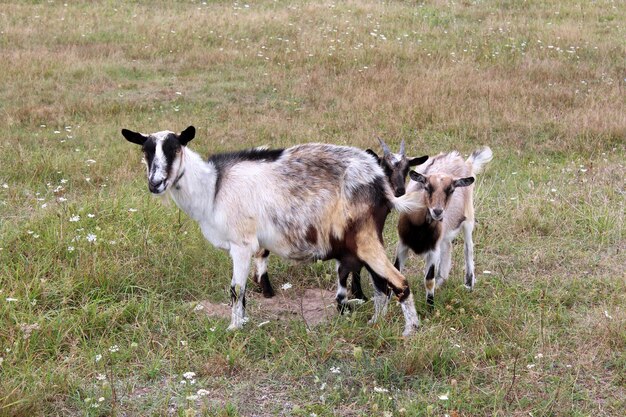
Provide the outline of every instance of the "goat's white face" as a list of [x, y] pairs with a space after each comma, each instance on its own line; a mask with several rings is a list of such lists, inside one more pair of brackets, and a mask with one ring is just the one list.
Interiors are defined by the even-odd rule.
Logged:
[[178, 135], [170, 131], [163, 131], [147, 135], [123, 129], [122, 134], [129, 141], [141, 145], [147, 167], [148, 186], [150, 191], [155, 194], [161, 194], [165, 192], [167, 188], [178, 180], [182, 174], [181, 169], [181, 159], [182, 147], [186, 145], [195, 135], [195, 128], [191, 126]]
[[456, 188], [470, 186], [474, 181], [474, 177], [469, 177], [456, 179], [444, 174], [434, 174], [425, 176], [414, 171], [409, 172], [410, 178], [418, 184], [419, 188], [423, 189], [426, 194], [426, 199], [428, 211], [431, 218], [437, 221], [442, 221], [444, 217], [444, 213], [453, 194]]

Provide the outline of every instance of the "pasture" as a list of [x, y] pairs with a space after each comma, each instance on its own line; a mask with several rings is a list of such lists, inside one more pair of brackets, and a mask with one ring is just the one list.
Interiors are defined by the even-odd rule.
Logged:
[[[13, 1], [0, 5], [0, 405], [0, 416], [200, 415], [215, 416], [618, 416], [626, 414], [626, 243], [624, 239], [626, 135], [626, 7], [619, 1], [468, 0], [308, 2], [299, 0], [243, 2], [199, 1]], [[269, 274], [277, 293], [274, 310], [263, 309], [258, 293], [249, 300], [250, 322], [240, 331], [227, 333], [228, 319], [207, 315], [208, 307], [228, 303], [231, 265], [228, 255], [210, 246], [193, 220], [149, 193], [140, 151], [121, 137], [121, 128], [147, 132], [184, 129], [191, 124], [198, 129], [190, 147], [202, 155], [263, 145], [281, 147], [312, 141], [379, 149], [376, 135], [396, 149], [404, 138], [411, 157], [456, 149], [465, 155], [485, 144], [492, 148], [495, 158], [477, 178], [475, 246], [477, 285], [471, 294], [464, 289], [462, 241], [456, 242], [451, 278], [436, 294], [434, 310], [426, 308], [421, 258], [410, 257], [406, 271], [423, 326], [412, 338], [402, 339], [403, 315], [395, 301], [380, 324], [366, 324], [374, 309], [370, 300], [346, 316], [333, 316], [317, 326], [304, 321], [296, 305], [289, 319], [276, 320], [273, 313], [309, 289], [335, 289], [335, 262], [296, 265], [271, 256]], [[390, 259], [395, 249], [397, 213], [388, 217], [384, 239]], [[364, 289], [371, 297], [372, 289], [364, 272]]]

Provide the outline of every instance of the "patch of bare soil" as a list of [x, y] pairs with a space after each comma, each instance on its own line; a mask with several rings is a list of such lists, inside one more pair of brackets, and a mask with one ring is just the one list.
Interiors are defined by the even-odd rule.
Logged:
[[[246, 297], [246, 314], [256, 321], [286, 321], [296, 319], [303, 319], [307, 326], [312, 326], [329, 321], [338, 314], [335, 299], [335, 293], [321, 288], [314, 288], [300, 291], [292, 290], [280, 293], [268, 299], [257, 293], [247, 292]], [[206, 300], [199, 302], [203, 307], [202, 312], [210, 317], [220, 317], [230, 320], [231, 314], [231, 307], [225, 304], [211, 302]]]

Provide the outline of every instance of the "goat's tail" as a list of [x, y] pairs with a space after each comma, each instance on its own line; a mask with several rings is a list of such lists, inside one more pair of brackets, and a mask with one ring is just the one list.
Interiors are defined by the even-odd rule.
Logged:
[[392, 195], [388, 195], [388, 198], [393, 208], [397, 210], [398, 212], [403, 213], [413, 212], [422, 208], [426, 207], [423, 202], [423, 198], [420, 192], [411, 192], [400, 197], [396, 197]]
[[466, 161], [471, 166], [473, 174], [476, 174], [480, 172], [486, 164], [492, 160], [493, 156], [491, 149], [487, 146], [483, 147], [483, 148], [475, 150]]

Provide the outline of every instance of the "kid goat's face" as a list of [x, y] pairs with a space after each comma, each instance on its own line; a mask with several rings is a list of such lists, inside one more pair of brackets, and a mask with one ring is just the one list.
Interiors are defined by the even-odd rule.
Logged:
[[128, 141], [142, 146], [147, 167], [148, 186], [150, 191], [155, 194], [162, 194], [183, 175], [180, 171], [180, 156], [182, 147], [192, 140], [195, 135], [195, 128], [191, 126], [179, 134], [169, 131], [163, 131], [147, 135], [122, 128], [122, 134]]
[[474, 177], [470, 177], [455, 179], [444, 174], [436, 174], [425, 176], [412, 170], [409, 174], [410, 178], [418, 184], [420, 188], [424, 190], [425, 194], [425, 198], [430, 217], [437, 221], [442, 221], [444, 217], [444, 213], [453, 194], [456, 188], [470, 186], [474, 181]]

